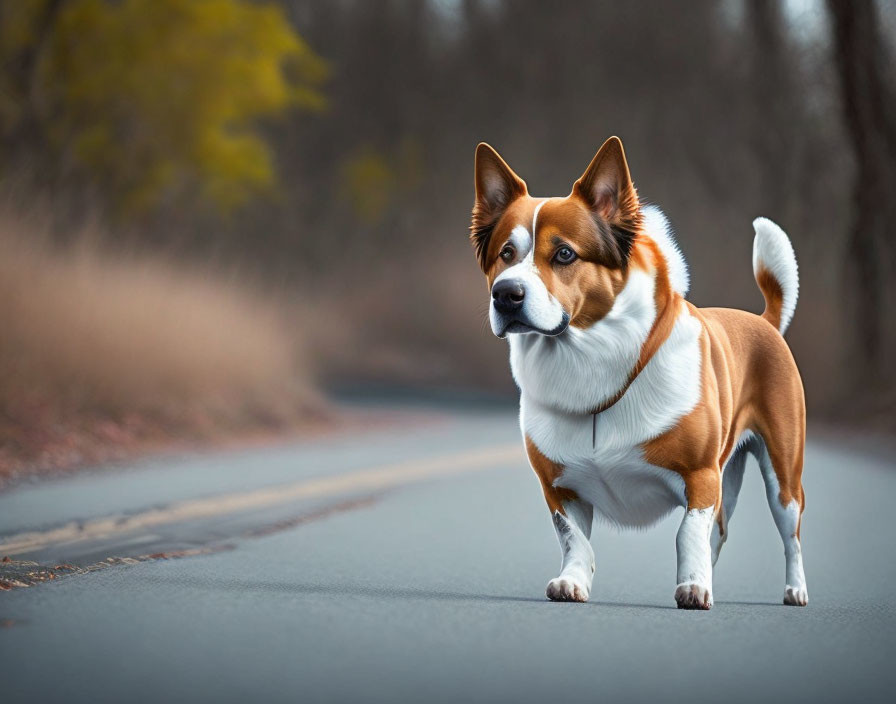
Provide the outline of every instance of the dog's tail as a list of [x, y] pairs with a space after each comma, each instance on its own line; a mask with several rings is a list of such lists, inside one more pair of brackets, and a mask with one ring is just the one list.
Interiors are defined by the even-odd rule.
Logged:
[[755, 233], [753, 249], [753, 270], [758, 285], [765, 299], [766, 307], [762, 316], [778, 329], [783, 335], [792, 319], [796, 305], [799, 287], [797, 263], [793, 248], [787, 236], [779, 226], [770, 220], [760, 217], [753, 221]]

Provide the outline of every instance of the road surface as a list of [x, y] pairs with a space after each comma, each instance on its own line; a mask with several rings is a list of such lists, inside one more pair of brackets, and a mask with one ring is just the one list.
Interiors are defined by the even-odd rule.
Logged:
[[729, 539], [715, 571], [715, 607], [709, 612], [678, 611], [674, 605], [675, 539], [680, 511], [648, 531], [619, 533], [598, 523], [592, 536], [598, 568], [589, 604], [549, 603], [542, 594], [559, 567], [559, 549], [535, 478], [525, 463], [512, 410], [455, 409], [436, 418], [285, 447], [164, 460], [16, 488], [0, 496], [0, 556], [0, 575], [21, 584], [55, 575], [49, 582], [0, 592], [0, 701], [11, 702], [547, 702], [785, 702], [891, 701], [896, 681], [896, 609], [892, 506], [896, 493], [896, 471], [886, 452], [811, 435], [804, 477], [808, 504], [801, 531], [811, 604], [805, 609], [781, 606], [784, 560], [755, 464], [750, 464]]

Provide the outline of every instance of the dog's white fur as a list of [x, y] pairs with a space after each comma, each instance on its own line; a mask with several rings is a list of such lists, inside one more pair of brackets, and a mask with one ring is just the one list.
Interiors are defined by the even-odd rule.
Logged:
[[553, 600], [585, 601], [589, 597], [595, 568], [594, 553], [589, 541], [592, 521], [592, 506], [576, 501], [564, 503], [565, 516], [558, 512], [554, 513], [553, 520], [562, 552], [562, 559], [560, 575], [549, 582], [546, 589], [547, 596]]
[[671, 225], [665, 215], [658, 206], [650, 205], [642, 208], [644, 230], [657, 244], [666, 260], [670, 282], [673, 289], [683, 296], [688, 294], [690, 279], [686, 261], [675, 239]]
[[[524, 395], [552, 409], [580, 414], [588, 412], [612, 397], [623, 386], [636, 362], [656, 316], [653, 278], [642, 272], [632, 272], [625, 287], [617, 297], [612, 309], [604, 318], [588, 329], [570, 328], [561, 336], [555, 338], [534, 334], [514, 335], [510, 337], [510, 357], [512, 374]], [[540, 277], [534, 286], [545, 289]]]
[[686, 594], [691, 593], [698, 602], [711, 606], [713, 602], [712, 593], [712, 566], [710, 536], [715, 519], [714, 508], [687, 509], [676, 537], [676, 544], [678, 559], [676, 597], [677, 602]]
[[[553, 402], [553, 393], [546, 399], [537, 392], [551, 387], [542, 380], [531, 389], [528, 383], [539, 366], [534, 363], [522, 374], [521, 413], [522, 430], [547, 458], [566, 467], [558, 485], [575, 491], [579, 496], [593, 504], [601, 517], [618, 526], [648, 526], [679, 505], [686, 505], [683, 479], [677, 474], [648, 464], [643, 458], [642, 445], [666, 431], [694, 408], [700, 397], [700, 324], [683, 307], [670, 336], [618, 402], [599, 416], [596, 425], [596, 441], [592, 442], [592, 418], [587, 412], [595, 406], [582, 404], [583, 398], [589, 401], [594, 397], [585, 390], [579, 391], [578, 409], [572, 411]], [[595, 354], [619, 341], [596, 334], [590, 341]], [[542, 370], [548, 374], [554, 372], [553, 367], [546, 365]], [[617, 329], [609, 326], [608, 336]]]
[[752, 221], [755, 233], [753, 251], [753, 266], [754, 274], [757, 278], [762, 269], [768, 270], [780, 284], [782, 291], [782, 306], [779, 330], [783, 336], [794, 315], [799, 289], [797, 260], [790, 240], [779, 226], [767, 218], [761, 217]]

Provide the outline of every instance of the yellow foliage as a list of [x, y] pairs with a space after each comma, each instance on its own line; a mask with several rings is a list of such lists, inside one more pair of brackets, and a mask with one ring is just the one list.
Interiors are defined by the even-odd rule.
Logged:
[[374, 224], [381, 219], [390, 203], [395, 185], [395, 176], [386, 158], [380, 153], [366, 147], [363, 151], [347, 160], [343, 167], [342, 179], [344, 194], [350, 202], [355, 213], [361, 221], [367, 224]]
[[342, 167], [341, 179], [343, 196], [351, 203], [354, 212], [360, 221], [366, 224], [379, 223], [399, 194], [413, 190], [420, 183], [422, 170], [422, 150], [418, 141], [406, 137], [399, 145], [395, 156], [390, 156], [367, 145], [345, 161]]
[[[69, 0], [60, 6], [46, 40], [35, 75], [46, 136], [55, 149], [87, 166], [124, 212], [146, 211], [172, 192], [192, 188], [224, 210], [233, 209], [274, 184], [272, 154], [256, 130], [257, 119], [278, 115], [290, 108], [321, 110], [326, 103], [318, 88], [327, 74], [325, 64], [294, 31], [279, 7], [249, 0]], [[37, 28], [47, 0], [22, 0], [0, 33], [3, 55], [8, 56], [29, 41], [38, 42]]]

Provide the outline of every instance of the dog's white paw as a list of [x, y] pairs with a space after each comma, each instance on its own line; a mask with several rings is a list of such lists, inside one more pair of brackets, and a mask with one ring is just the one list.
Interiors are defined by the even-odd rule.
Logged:
[[713, 604], [713, 600], [711, 588], [695, 583], [684, 583], [678, 585], [675, 592], [675, 599], [679, 609], [690, 609], [709, 610]]
[[569, 601], [584, 602], [588, 601], [590, 589], [585, 585], [570, 577], [558, 577], [551, 580], [546, 587], [546, 594], [547, 598], [553, 601]]
[[795, 587], [787, 585], [784, 593], [783, 602], [785, 605], [800, 606], [806, 606], [808, 603], [808, 595], [806, 587]]

